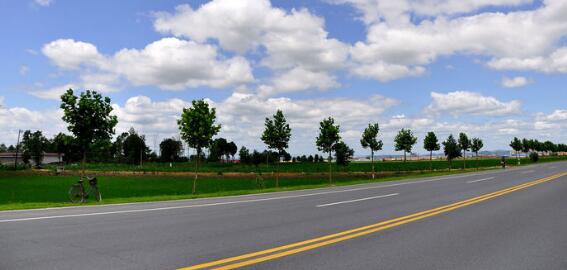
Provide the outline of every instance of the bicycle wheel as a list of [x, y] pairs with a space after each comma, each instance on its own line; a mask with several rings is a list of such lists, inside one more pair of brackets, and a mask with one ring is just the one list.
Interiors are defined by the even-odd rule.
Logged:
[[79, 184], [75, 184], [71, 186], [68, 193], [70, 201], [74, 203], [78, 203], [83, 202], [83, 194], [81, 186]]

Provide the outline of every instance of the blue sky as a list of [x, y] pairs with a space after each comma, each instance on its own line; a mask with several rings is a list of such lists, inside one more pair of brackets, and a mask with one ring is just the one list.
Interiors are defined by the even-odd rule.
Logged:
[[[249, 148], [264, 149], [259, 137], [264, 119], [280, 107], [287, 114], [295, 132], [290, 149], [295, 154], [313, 153], [318, 121], [327, 116], [334, 116], [341, 125], [344, 139], [361, 155], [365, 154], [358, 144], [360, 133], [369, 122], [378, 122], [382, 128], [385, 145], [384, 153], [394, 153], [391, 140], [399, 128], [411, 128], [421, 140], [427, 131], [437, 131], [442, 139], [451, 133], [465, 132], [484, 139], [487, 149], [507, 149], [507, 143], [513, 136], [530, 137], [566, 143], [567, 112], [565, 87], [567, 80], [567, 17], [567, 4], [563, 1], [497, 0], [486, 6], [478, 1], [431, 0], [423, 1], [406, 0], [398, 1], [366, 0], [266, 1], [70, 1], [60, 0], [0, 1], [0, 33], [3, 37], [0, 67], [0, 142], [13, 145], [18, 129], [42, 129], [49, 136], [66, 129], [61, 121], [57, 98], [66, 88], [98, 90], [111, 97], [120, 121], [118, 133], [133, 127], [146, 135], [151, 147], [164, 137], [177, 136], [175, 119], [192, 99], [206, 98], [217, 108], [223, 136]], [[419, 143], [414, 152], [424, 153]]]

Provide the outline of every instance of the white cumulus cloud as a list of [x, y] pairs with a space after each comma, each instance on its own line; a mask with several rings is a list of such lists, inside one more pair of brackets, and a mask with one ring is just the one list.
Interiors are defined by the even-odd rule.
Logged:
[[163, 89], [176, 90], [201, 86], [220, 88], [248, 83], [254, 80], [251, 68], [247, 60], [238, 56], [227, 58], [219, 54], [217, 48], [211, 45], [175, 38], [164, 38], [149, 44], [144, 49], [123, 49], [112, 55], [101, 55], [93, 44], [67, 39], [56, 40], [47, 44], [43, 47], [42, 52], [57, 66], [64, 69], [77, 69], [82, 68], [82, 78], [89, 84], [108, 85], [111, 81], [107, 79], [112, 76], [115, 83], [120, 77], [125, 79], [133, 85], [153, 85]]
[[516, 76], [518, 77], [513, 77], [511, 78], [507, 77], [503, 77], [501, 81], [501, 85], [504, 87], [508, 88], [512, 88], [521, 87], [531, 83], [531, 81], [525, 77], [521, 76]]
[[433, 92], [431, 93], [432, 103], [426, 107], [425, 111], [429, 113], [449, 113], [456, 116], [456, 115], [467, 114], [478, 115], [499, 116], [517, 114], [521, 112], [521, 102], [517, 100], [513, 100], [508, 102], [504, 102], [490, 96], [484, 96], [479, 93], [464, 91], [454, 91], [456, 92], [443, 93]]

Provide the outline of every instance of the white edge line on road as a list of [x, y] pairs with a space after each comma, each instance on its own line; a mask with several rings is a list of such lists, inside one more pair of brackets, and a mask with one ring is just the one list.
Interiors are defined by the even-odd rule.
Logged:
[[317, 207], [323, 207], [350, 203], [364, 201], [374, 199], [390, 197], [399, 195], [399, 193], [391, 193], [393, 194], [382, 195], [357, 199], [342, 201], [331, 203], [319, 205], [315, 206]]
[[480, 179], [468, 181], [465, 183], [473, 183], [485, 181], [494, 179], [496, 177], [490, 177], [486, 178]]

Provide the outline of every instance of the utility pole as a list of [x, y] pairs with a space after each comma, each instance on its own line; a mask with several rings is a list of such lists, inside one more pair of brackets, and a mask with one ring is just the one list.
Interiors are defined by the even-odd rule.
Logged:
[[14, 169], [17, 170], [17, 162], [19, 149], [20, 145], [19, 146], [20, 140], [20, 135], [22, 131], [23, 130], [18, 130], [18, 137], [16, 147], [16, 152], [15, 156]]

